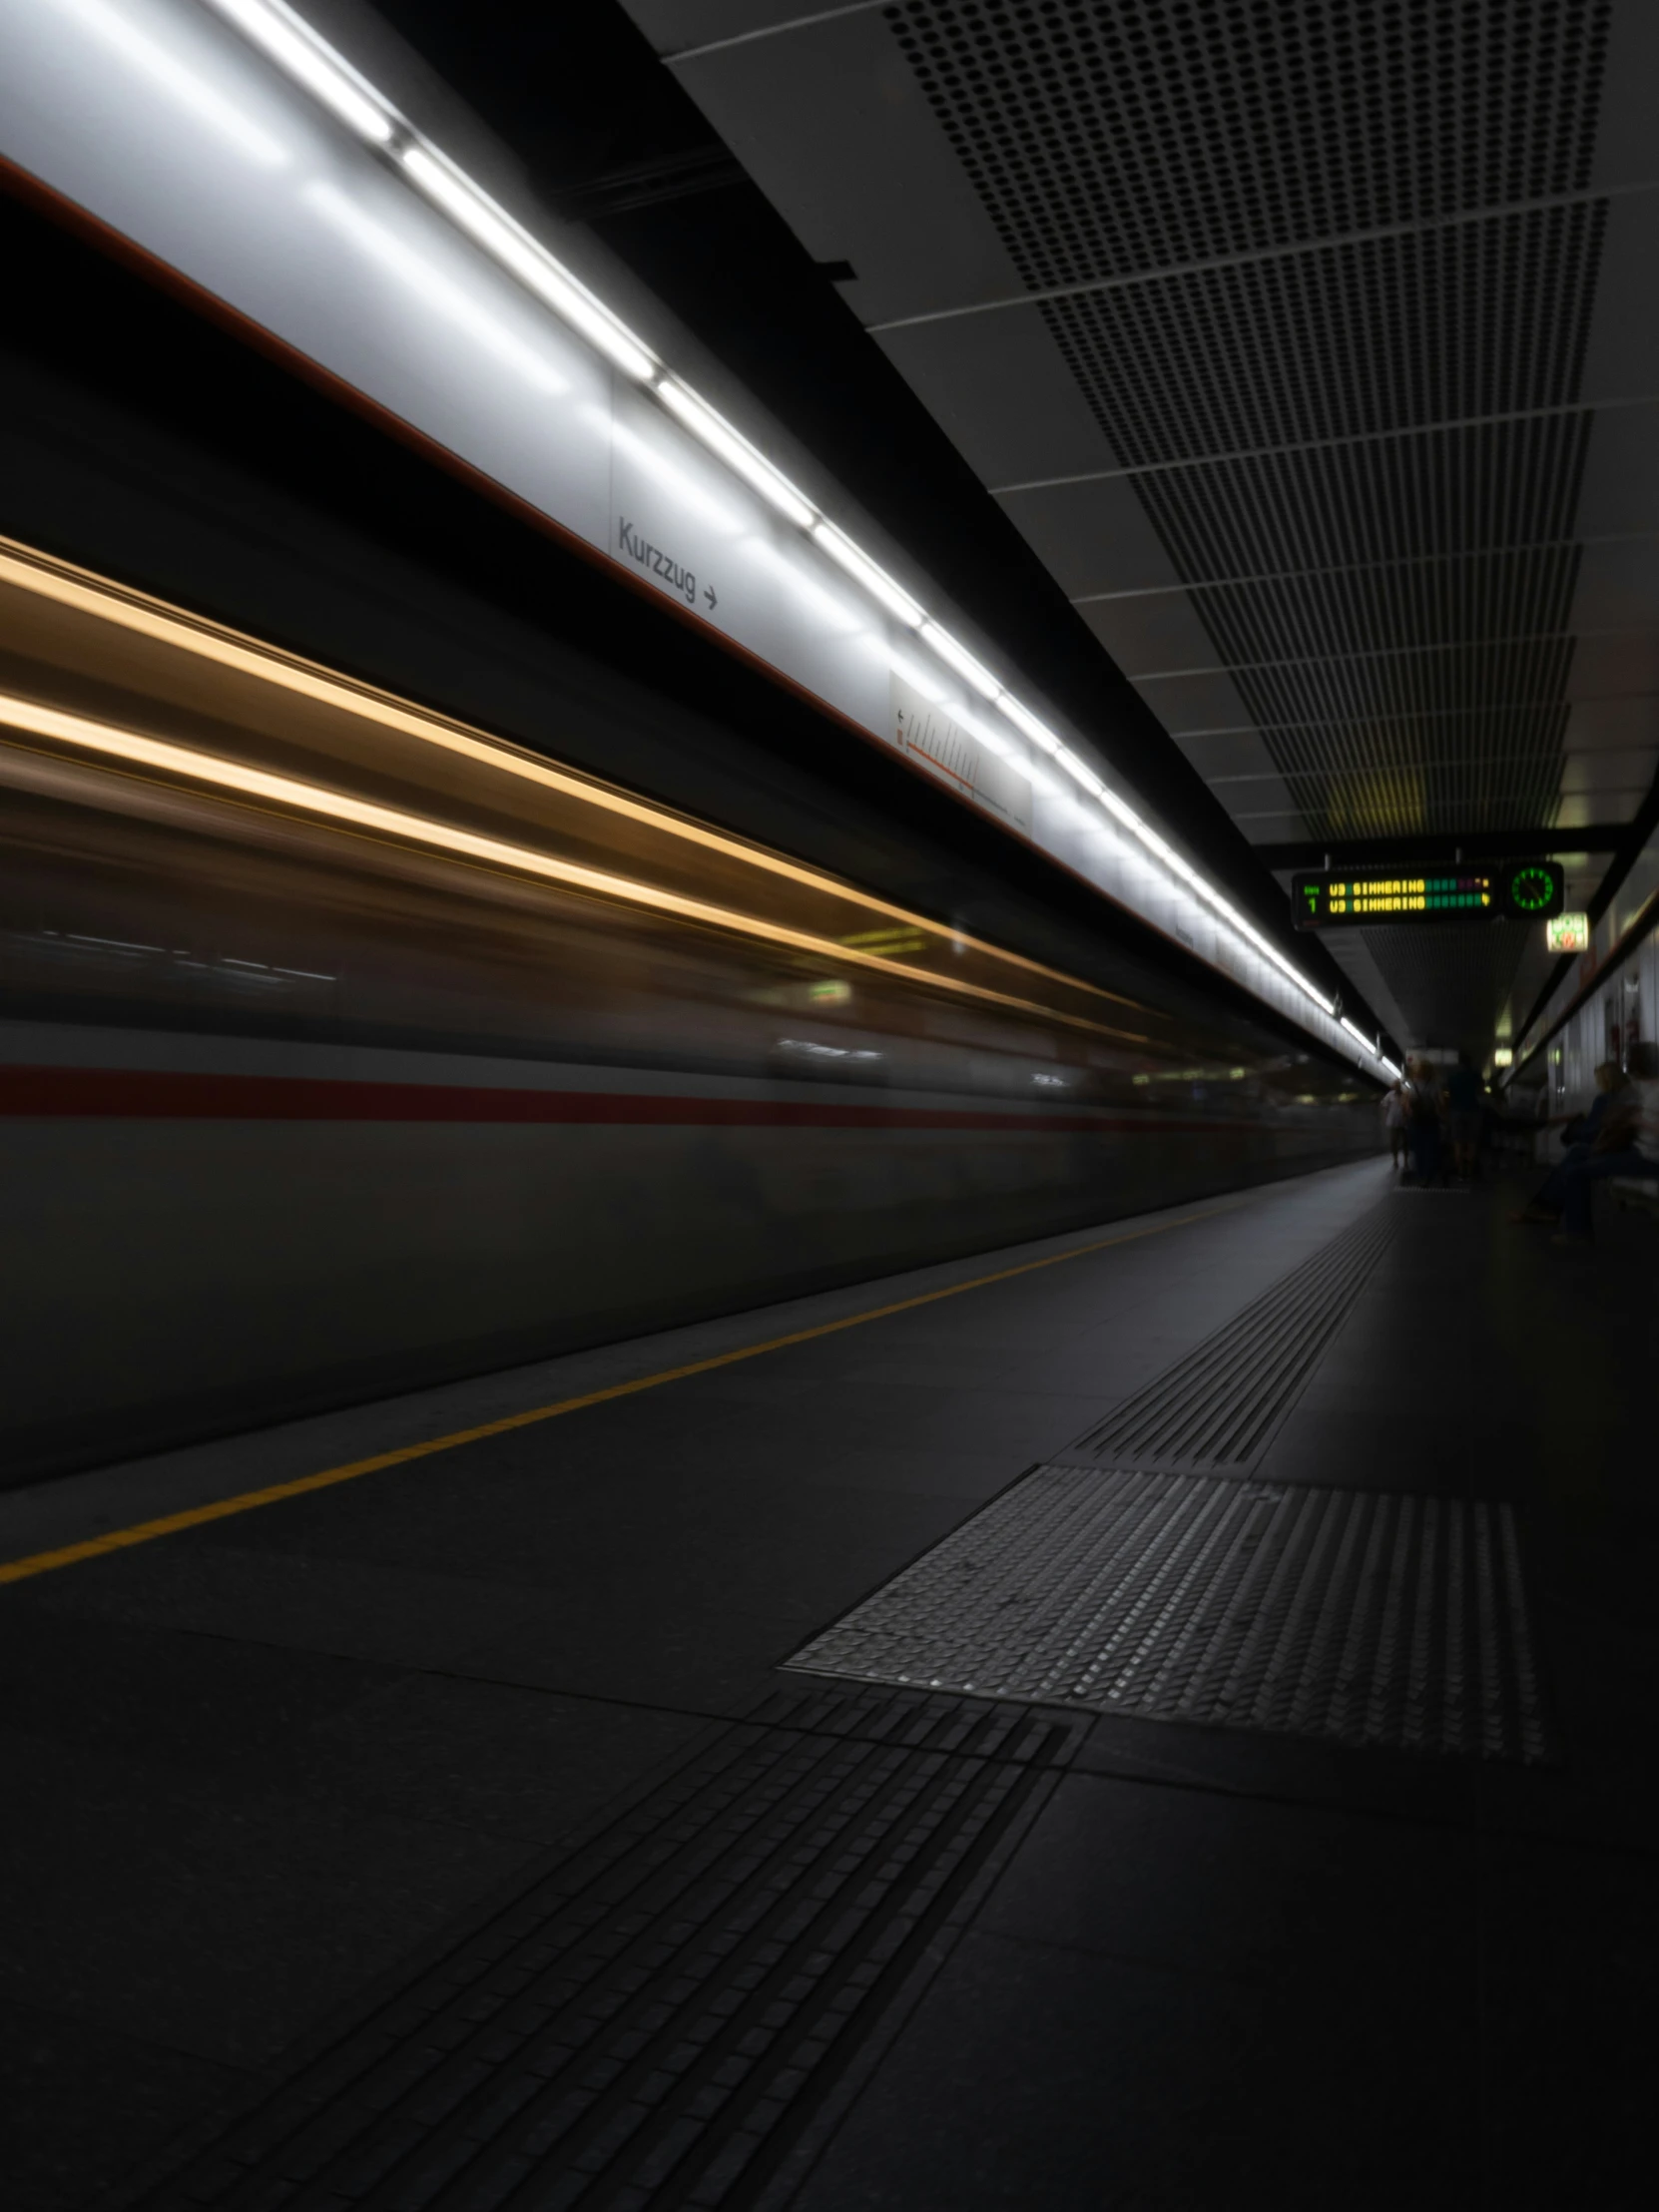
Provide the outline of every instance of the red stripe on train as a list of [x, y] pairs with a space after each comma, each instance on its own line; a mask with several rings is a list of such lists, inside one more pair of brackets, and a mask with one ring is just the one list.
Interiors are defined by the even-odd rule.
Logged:
[[798, 1101], [462, 1086], [165, 1071], [0, 1066], [0, 1117], [718, 1126], [750, 1126], [1081, 1133], [1238, 1132], [1244, 1124], [1066, 1113], [894, 1107], [831, 1101]]

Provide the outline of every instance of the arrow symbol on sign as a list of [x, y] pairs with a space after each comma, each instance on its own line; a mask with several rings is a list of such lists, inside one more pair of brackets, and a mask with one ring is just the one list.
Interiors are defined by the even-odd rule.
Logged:
[[711, 610], [719, 603], [713, 586], [705, 587], [705, 596]]

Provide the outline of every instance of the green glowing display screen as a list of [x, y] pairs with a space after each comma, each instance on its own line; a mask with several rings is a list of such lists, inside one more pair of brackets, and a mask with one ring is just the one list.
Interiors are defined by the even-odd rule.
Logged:
[[1545, 859], [1475, 865], [1413, 865], [1296, 873], [1291, 894], [1296, 926], [1314, 929], [1489, 919], [1513, 920], [1546, 919], [1561, 912], [1564, 904], [1564, 875], [1560, 864]]

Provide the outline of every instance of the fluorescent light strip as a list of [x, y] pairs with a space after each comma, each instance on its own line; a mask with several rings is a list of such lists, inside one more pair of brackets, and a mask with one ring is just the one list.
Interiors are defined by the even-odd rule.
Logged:
[[393, 123], [385, 107], [362, 78], [279, 0], [212, 0], [212, 4], [285, 71], [360, 136], [374, 144], [387, 145], [393, 134]]
[[285, 69], [364, 136], [385, 144], [400, 127], [409, 139], [398, 156], [403, 169], [426, 197], [627, 374], [652, 386], [661, 402], [694, 434], [818, 544], [892, 617], [921, 634], [938, 657], [979, 691], [1032, 743], [1051, 758], [1236, 931], [1242, 939], [1332, 1018], [1337, 1008], [1271, 942], [1157, 834], [1015, 695], [1007, 691], [875, 561], [814, 506], [752, 443], [676, 378], [661, 370], [652, 353], [598, 298], [446, 158], [389, 119], [389, 107], [361, 77], [280, 0], [212, 0]]
[[803, 494], [745, 438], [678, 379], [664, 375], [655, 387], [660, 400], [736, 473], [743, 477], [791, 522], [803, 530], [812, 527], [817, 511]]
[[1016, 728], [1042, 751], [1052, 757], [1061, 751], [1061, 741], [1011, 693], [1005, 691], [997, 701], [998, 709]]
[[569, 383], [538, 350], [477, 305], [460, 287], [447, 280], [427, 260], [394, 236], [333, 185], [317, 180], [302, 188], [298, 198], [357, 252], [373, 260], [433, 311], [482, 349], [492, 353], [530, 385], [550, 397], [569, 392]]
[[1342, 1026], [1361, 1044], [1370, 1056], [1380, 1059], [1381, 1055], [1378, 1046], [1378, 1040], [1369, 1037], [1346, 1015], [1339, 1016]]
[[1122, 1041], [1150, 1041], [1044, 1004], [949, 975], [913, 966], [828, 938], [464, 829], [45, 706], [35, 701], [0, 694], [0, 725], [87, 753], [340, 823], [356, 829], [441, 849], [465, 858], [816, 954], [837, 963], [861, 966]]
[[813, 526], [812, 536], [872, 598], [906, 627], [918, 629], [924, 620], [922, 610], [914, 599], [837, 527], [822, 517]]
[[630, 377], [645, 382], [656, 372], [655, 356], [594, 295], [457, 170], [424, 147], [414, 143], [400, 153], [402, 168], [429, 200]]
[[1003, 690], [1001, 683], [941, 626], [928, 617], [920, 626], [920, 638], [941, 660], [987, 700], [996, 700]]

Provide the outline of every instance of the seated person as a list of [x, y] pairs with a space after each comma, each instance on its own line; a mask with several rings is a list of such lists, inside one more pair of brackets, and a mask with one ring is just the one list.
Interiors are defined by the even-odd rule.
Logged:
[[[1594, 1181], [1617, 1177], [1659, 1178], [1659, 1084], [1650, 1078], [1640, 1082], [1624, 1081], [1613, 1094], [1604, 1122], [1585, 1156], [1563, 1162], [1562, 1232], [1554, 1241], [1561, 1244], [1588, 1243], [1592, 1238], [1591, 1192]], [[1653, 1047], [1636, 1048], [1642, 1055], [1640, 1070], [1645, 1076]]]
[[1551, 1171], [1530, 1202], [1510, 1219], [1554, 1226], [1560, 1219], [1565, 1203], [1565, 1178], [1569, 1168], [1589, 1158], [1600, 1137], [1609, 1112], [1618, 1096], [1630, 1087], [1617, 1062], [1606, 1061], [1593, 1071], [1597, 1094], [1586, 1113], [1575, 1117], [1566, 1127], [1570, 1146], [1562, 1161]]

